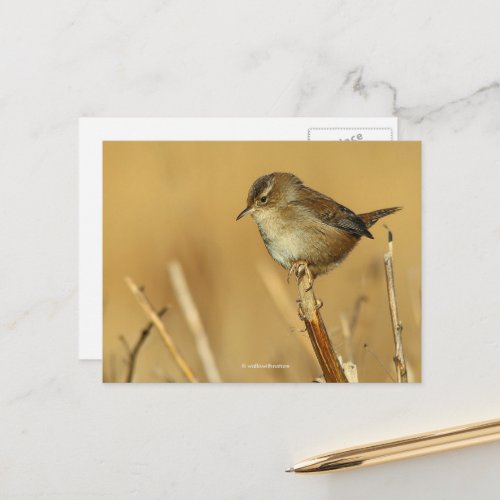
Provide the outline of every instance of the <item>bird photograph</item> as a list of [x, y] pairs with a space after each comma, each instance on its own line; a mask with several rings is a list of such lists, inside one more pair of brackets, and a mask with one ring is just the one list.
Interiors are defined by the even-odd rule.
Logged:
[[349, 209], [330, 198], [304, 185], [300, 179], [291, 173], [275, 172], [258, 178], [252, 185], [248, 194], [247, 207], [238, 215], [237, 220], [249, 213], [255, 221], [267, 249], [272, 257], [287, 270], [292, 270], [298, 263], [303, 262], [313, 276], [326, 273], [340, 264], [363, 236], [372, 239], [374, 238], [368, 229], [381, 218], [398, 211], [401, 207], [386, 208], [358, 215]]
[[105, 141], [103, 150], [103, 381], [107, 382], [188, 382], [421, 383], [421, 151], [419, 142], [247, 141]]

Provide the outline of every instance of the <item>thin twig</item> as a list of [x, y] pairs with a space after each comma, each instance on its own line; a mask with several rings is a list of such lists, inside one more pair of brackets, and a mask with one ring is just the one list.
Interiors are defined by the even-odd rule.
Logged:
[[166, 346], [170, 352], [186, 378], [190, 382], [197, 382], [197, 380], [188, 364], [178, 350], [171, 337], [166, 330], [165, 326], [160, 318], [151, 305], [149, 301], [143, 292], [133, 281], [130, 277], [125, 277], [124, 280], [146, 316], [153, 322]]
[[174, 290], [183, 313], [195, 340], [195, 344], [209, 382], [214, 382], [218, 383], [222, 381], [208, 338], [199, 313], [191, 294], [183, 271], [181, 265], [178, 261], [171, 261], [167, 267], [168, 271]]
[[399, 318], [395, 289], [393, 265], [393, 238], [392, 233], [388, 227], [384, 225], [388, 231], [388, 252], [384, 254], [384, 259], [387, 288], [389, 305], [395, 346], [395, 352], [394, 361], [396, 369], [398, 382], [403, 383], [408, 382], [406, 363], [403, 350], [402, 335], [403, 326]]
[[391, 381], [395, 383], [396, 381], [384, 364], [381, 361], [374, 351], [372, 351], [367, 343], [366, 342], [363, 346], [365, 350], [365, 352], [368, 352], [376, 361], [389, 378]]
[[[124, 345], [129, 357], [127, 361], [127, 369], [126, 382], [128, 383], [132, 382], [136, 364], [136, 362], [139, 351], [147, 338], [152, 329], [154, 325], [151, 321], [146, 327], [142, 329], [140, 336], [133, 348], [130, 348], [124, 336], [121, 335], [119, 338]], [[160, 318], [164, 315], [168, 308], [163, 308], [157, 313]]]
[[306, 264], [301, 264], [297, 266], [296, 272], [299, 294], [301, 319], [303, 320], [307, 330], [317, 358], [322, 370], [326, 382], [340, 382], [347, 383], [348, 381], [341, 364], [334, 350], [329, 338], [323, 321], [319, 311], [321, 304], [315, 297], [313, 289], [313, 281]]

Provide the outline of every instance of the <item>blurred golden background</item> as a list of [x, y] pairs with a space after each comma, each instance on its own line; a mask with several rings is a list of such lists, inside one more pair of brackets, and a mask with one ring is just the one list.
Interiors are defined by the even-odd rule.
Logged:
[[[149, 322], [123, 280], [128, 275], [139, 285], [157, 310], [169, 305], [163, 320], [170, 335], [200, 381], [207, 381], [192, 335], [167, 272], [168, 262], [179, 260], [209, 339], [223, 382], [309, 382], [322, 375], [319, 366], [309, 355], [304, 342], [309, 340], [297, 317], [295, 278], [286, 283], [287, 272], [270, 258], [251, 217], [235, 222], [236, 215], [245, 207], [249, 187], [258, 176], [275, 171], [290, 171], [306, 183], [358, 213], [399, 205], [404, 210], [379, 221], [371, 230], [375, 240], [363, 239], [337, 270], [315, 280], [315, 293], [325, 303], [321, 312], [335, 348], [344, 360], [357, 363], [359, 382], [393, 382], [396, 378], [393, 360], [394, 348], [382, 255], [387, 251], [387, 224], [394, 233], [394, 265], [397, 296], [410, 381], [421, 381], [421, 189], [420, 142], [104, 142], [103, 153], [103, 377], [106, 382], [125, 382], [127, 370], [127, 352], [120, 335], [132, 348]], [[157, 333], [153, 328], [137, 356], [133, 382], [185, 382], [185, 378]], [[280, 297], [270, 294], [265, 282], [285, 289]], [[286, 364], [290, 368], [252, 368], [248, 365]]]

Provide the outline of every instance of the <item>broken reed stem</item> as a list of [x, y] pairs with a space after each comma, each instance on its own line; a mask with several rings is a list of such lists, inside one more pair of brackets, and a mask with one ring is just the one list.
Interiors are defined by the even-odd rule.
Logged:
[[176, 260], [169, 263], [167, 267], [168, 273], [182, 311], [195, 340], [197, 351], [203, 365], [208, 381], [218, 383], [222, 382], [209, 341], [198, 310], [190, 292], [181, 264]]
[[[142, 346], [149, 335], [154, 325], [151, 321], [141, 332], [140, 336], [133, 348], [131, 349], [128, 344], [126, 340], [123, 336], [120, 336], [120, 340], [124, 345], [126, 349], [129, 356], [128, 362], [128, 366], [126, 378], [126, 383], [131, 383], [133, 379], [138, 354]], [[158, 312], [158, 316], [161, 318], [167, 310], [167, 308], [163, 308]]]
[[125, 277], [124, 280], [130, 290], [144, 313], [151, 321], [157, 329], [163, 341], [184, 375], [189, 382], [197, 382], [197, 380], [188, 364], [178, 350], [169, 334], [166, 330], [165, 326], [159, 316], [155, 311], [147, 298], [143, 292], [133, 281], [130, 277]]
[[385, 226], [388, 231], [388, 252], [384, 254], [384, 259], [388, 298], [393, 332], [395, 347], [394, 363], [396, 368], [398, 383], [407, 383], [408, 379], [407, 370], [402, 341], [402, 334], [403, 326], [399, 318], [396, 296], [395, 287], [393, 265], [393, 240], [392, 233], [387, 226]]
[[302, 264], [298, 266], [296, 274], [299, 294], [301, 314], [318, 361], [322, 370], [326, 382], [335, 383], [347, 383], [348, 381], [341, 364], [332, 346], [322, 318], [319, 312], [318, 302], [314, 294], [313, 287], [313, 281], [310, 276], [306, 265]]

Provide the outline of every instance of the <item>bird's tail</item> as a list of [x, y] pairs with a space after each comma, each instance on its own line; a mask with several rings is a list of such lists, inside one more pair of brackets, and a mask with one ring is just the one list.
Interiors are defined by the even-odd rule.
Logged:
[[402, 207], [390, 207], [392, 208], [387, 208], [374, 211], [369, 213], [359, 214], [359, 216], [365, 224], [368, 229], [375, 224], [380, 218], [387, 216], [396, 212], [402, 209]]

